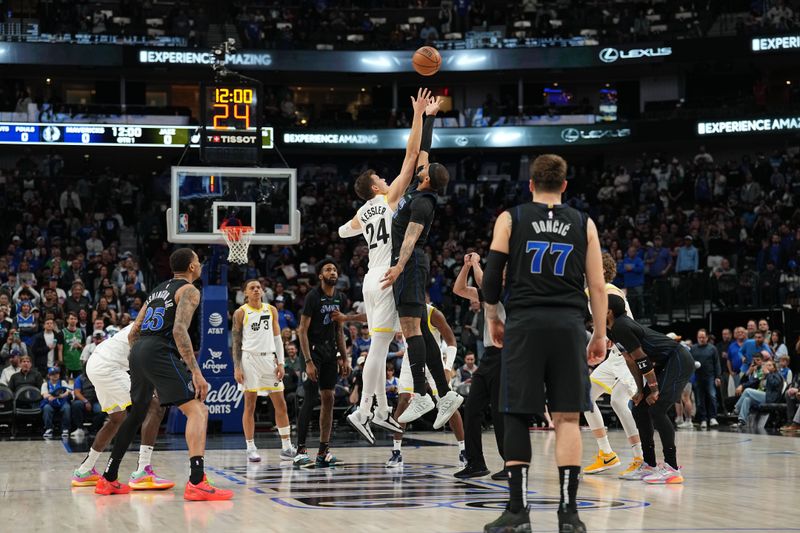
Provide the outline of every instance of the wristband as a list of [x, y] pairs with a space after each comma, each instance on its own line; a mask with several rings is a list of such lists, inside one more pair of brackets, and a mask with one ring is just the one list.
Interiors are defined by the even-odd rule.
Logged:
[[649, 374], [653, 369], [652, 363], [650, 361], [647, 357], [643, 357], [635, 360], [636, 365], [643, 375]]

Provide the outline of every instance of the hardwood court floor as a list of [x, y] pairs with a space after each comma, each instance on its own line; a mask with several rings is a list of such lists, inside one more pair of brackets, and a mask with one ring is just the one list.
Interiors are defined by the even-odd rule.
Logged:
[[[390, 451], [385, 447], [337, 447], [334, 452], [348, 464], [334, 470], [294, 470], [277, 462], [277, 435], [258, 435], [258, 443], [265, 448], [261, 465], [247, 466], [243, 451], [227, 448], [242, 446], [241, 436], [211, 436], [205, 464], [216, 485], [236, 491], [235, 499], [228, 502], [183, 502], [182, 491], [188, 472], [186, 453], [181, 449], [181, 440], [171, 436], [158, 444], [152, 460], [158, 472], [177, 481], [176, 489], [164, 492], [142, 492], [124, 496], [96, 497], [92, 488], [70, 489], [70, 473], [84, 456], [79, 451], [67, 452], [81, 443], [56, 441], [0, 442], [0, 532], [179, 532], [183, 531], [356, 533], [369, 532], [477, 532], [498, 514], [507, 494], [505, 483], [488, 479], [460, 481], [452, 477], [458, 455], [449, 435], [420, 433], [414, 444], [404, 446], [405, 467], [401, 473], [383, 468]], [[653, 486], [618, 480], [613, 472], [583, 478], [579, 493], [582, 517], [590, 532], [620, 531], [707, 532], [800, 531], [800, 438], [717, 431], [678, 432], [679, 460], [684, 468], [686, 484], [673, 486]], [[532, 432], [534, 459], [528, 490], [534, 531], [556, 531], [557, 473], [553, 461], [554, 433]], [[610, 440], [625, 462], [630, 458], [622, 432], [612, 430]], [[488, 432], [483, 439], [492, 471], [501, 468]], [[596, 450], [590, 433], [583, 433], [585, 465]], [[123, 478], [135, 467], [136, 452], [130, 451], [119, 472]], [[100, 471], [108, 455], [104, 453], [99, 462]]]

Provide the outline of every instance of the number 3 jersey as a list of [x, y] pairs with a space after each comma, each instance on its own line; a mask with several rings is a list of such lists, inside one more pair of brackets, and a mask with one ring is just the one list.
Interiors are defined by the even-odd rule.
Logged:
[[174, 347], [173, 329], [177, 305], [175, 296], [178, 290], [189, 282], [182, 279], [171, 279], [155, 287], [145, 302], [146, 309], [145, 316], [141, 324], [141, 337], [155, 337], [166, 341]]
[[274, 336], [281, 333], [272, 331], [273, 319], [273, 308], [267, 304], [262, 303], [260, 308], [256, 309], [247, 304], [243, 305], [241, 308], [244, 314], [243, 318], [242, 335], [242, 351], [245, 352], [259, 354], [272, 354], [276, 352], [275, 345]]
[[586, 312], [587, 298], [584, 292], [588, 217], [583, 213], [564, 204], [551, 205], [532, 202], [509, 209], [512, 220], [506, 287], [510, 288], [506, 308], [509, 312], [514, 309], [538, 307], [574, 307]]
[[390, 267], [392, 251], [391, 230], [392, 217], [394, 213], [388, 204], [386, 195], [377, 195], [365, 203], [357, 212], [357, 216], [360, 223], [369, 248], [369, 269], [371, 270], [377, 267]]

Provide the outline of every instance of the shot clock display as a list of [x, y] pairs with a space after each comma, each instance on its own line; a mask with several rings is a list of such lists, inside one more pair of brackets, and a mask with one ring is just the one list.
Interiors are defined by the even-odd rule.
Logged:
[[253, 164], [260, 162], [260, 146], [261, 116], [259, 101], [260, 85], [216, 84], [202, 86], [203, 106], [201, 145], [201, 159], [207, 163], [230, 163]]

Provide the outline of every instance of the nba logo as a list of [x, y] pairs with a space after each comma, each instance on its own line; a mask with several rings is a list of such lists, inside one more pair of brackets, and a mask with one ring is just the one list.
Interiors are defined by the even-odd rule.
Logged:
[[184, 233], [188, 232], [188, 214], [184, 213], [183, 213], [179, 215], [179, 227], [178, 229], [179, 233]]

